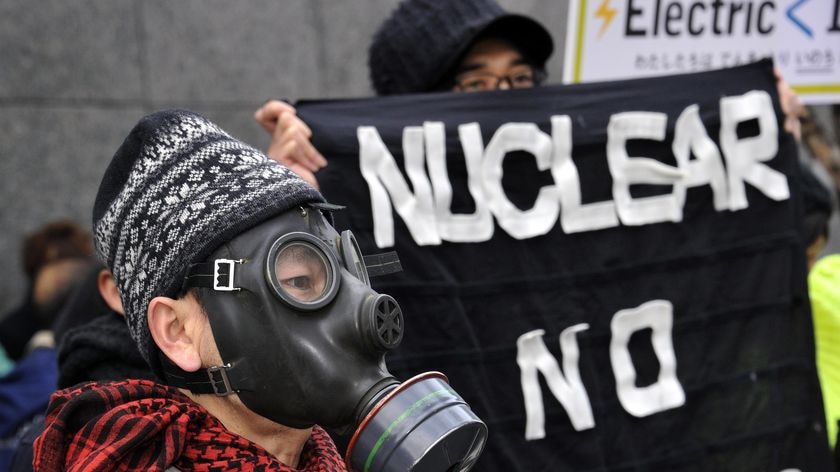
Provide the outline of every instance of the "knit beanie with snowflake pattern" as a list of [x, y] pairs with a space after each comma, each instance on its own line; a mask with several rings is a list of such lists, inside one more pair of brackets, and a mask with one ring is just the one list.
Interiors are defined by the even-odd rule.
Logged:
[[129, 330], [140, 352], [158, 376], [161, 369], [148, 326], [147, 311], [150, 300], [157, 296], [178, 297], [185, 273], [190, 264], [204, 261], [217, 247], [244, 231], [270, 218], [307, 202], [323, 201], [321, 194], [287, 168], [255, 149], [234, 138], [204, 117], [186, 110], [167, 110], [148, 115], [140, 120], [114, 155], [104, 175], [95, 200], [93, 212], [93, 230], [98, 258], [112, 271], [120, 292]]

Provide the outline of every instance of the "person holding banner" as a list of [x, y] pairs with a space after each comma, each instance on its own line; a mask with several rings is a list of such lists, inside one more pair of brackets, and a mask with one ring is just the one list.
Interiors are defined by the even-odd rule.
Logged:
[[[545, 27], [530, 17], [506, 12], [493, 0], [441, 1], [419, 0], [403, 0], [373, 35], [369, 51], [368, 65], [372, 85], [378, 96], [398, 94], [451, 91], [456, 92], [472, 92], [498, 89], [527, 88], [541, 85], [547, 78], [546, 63], [553, 53], [554, 43], [551, 35]], [[310, 143], [311, 129], [296, 116], [295, 106], [273, 98], [255, 111], [255, 120], [272, 136], [267, 155], [289, 167], [310, 184], [318, 188], [315, 172], [327, 165], [327, 159]], [[785, 117], [785, 129], [800, 139], [799, 117], [804, 109], [798, 97], [776, 68], [778, 93]], [[435, 30], [418, 25], [435, 25]]]
[[[542, 84], [547, 76], [545, 66], [554, 49], [554, 43], [548, 30], [534, 19], [505, 11], [493, 0], [446, 1], [406, 0], [382, 23], [373, 37], [369, 50], [368, 66], [372, 84], [378, 96], [445, 91], [466, 92], [532, 87]], [[314, 173], [328, 163], [310, 141], [311, 129], [297, 117], [294, 106], [278, 100], [270, 100], [255, 112], [255, 118], [272, 137], [267, 153], [272, 158], [288, 166], [311, 184], [318, 187]], [[417, 26], [434, 24], [434, 29]]]

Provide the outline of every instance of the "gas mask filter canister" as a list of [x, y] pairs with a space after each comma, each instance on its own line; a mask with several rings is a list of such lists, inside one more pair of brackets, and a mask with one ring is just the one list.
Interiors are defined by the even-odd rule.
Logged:
[[[359, 472], [411, 471], [424, 472], [467, 471], [475, 464], [486, 442], [487, 428], [439, 372], [426, 372], [401, 383], [386, 370], [384, 353], [397, 347], [402, 339], [404, 323], [401, 308], [391, 296], [374, 292], [369, 285], [369, 272], [352, 232], [337, 233], [320, 211], [341, 208], [326, 204], [312, 204], [308, 207], [286, 212], [244, 232], [216, 250], [206, 262], [192, 265], [185, 280], [184, 288], [204, 287], [200, 294], [223, 364], [187, 373], [163, 359], [168, 383], [197, 393], [234, 394], [252, 411], [277, 423], [301, 429], [315, 424], [353, 433], [345, 457], [348, 466]], [[379, 257], [380, 263], [370, 271], [383, 273], [382, 267], [397, 266], [392, 259]]]
[[385, 398], [374, 406], [357, 427], [346, 452], [345, 462], [355, 471], [469, 471], [476, 462], [485, 445], [487, 433], [486, 425], [476, 416], [465, 402], [449, 385], [445, 376], [438, 372], [428, 372], [416, 376], [404, 382], [389, 392]]

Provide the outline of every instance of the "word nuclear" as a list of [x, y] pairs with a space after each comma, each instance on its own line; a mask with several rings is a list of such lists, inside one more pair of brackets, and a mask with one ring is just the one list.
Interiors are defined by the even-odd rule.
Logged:
[[[667, 300], [652, 300], [635, 308], [622, 310], [616, 313], [611, 320], [610, 358], [615, 380], [618, 399], [625, 411], [639, 418], [682, 406], [686, 403], [684, 390], [676, 375], [677, 363], [672, 341], [673, 305]], [[525, 403], [526, 417], [525, 440], [541, 439], [545, 437], [544, 423], [545, 419], [541, 388], [538, 379], [538, 373], [542, 373], [551, 392], [565, 409], [573, 427], [577, 431], [595, 428], [595, 422], [590, 401], [580, 376], [578, 363], [580, 353], [576, 337], [577, 333], [588, 329], [588, 324], [582, 323], [565, 329], [559, 336], [559, 340], [563, 361], [563, 370], [543, 342], [544, 330], [534, 330], [520, 336], [517, 341], [517, 363], [520, 367], [522, 392]], [[632, 334], [643, 329], [652, 329], [651, 343], [660, 365], [658, 379], [653, 384], [641, 387], [636, 386], [636, 373], [628, 346]]]
[[[551, 136], [532, 123], [506, 123], [499, 127], [485, 148], [478, 123], [461, 124], [458, 129], [468, 175], [468, 189], [475, 203], [473, 214], [455, 214], [451, 212], [452, 189], [447, 170], [444, 125], [440, 122], [427, 122], [420, 126], [404, 127], [402, 139], [405, 169], [413, 189], [413, 193], [375, 127], [362, 126], [357, 129], [361, 172], [370, 190], [376, 244], [381, 248], [394, 246], [393, 207], [403, 220], [417, 245], [439, 245], [444, 240], [452, 242], [480, 242], [489, 240], [494, 233], [493, 215], [503, 230], [516, 239], [532, 238], [549, 232], [558, 220], [565, 233], [592, 231], [623, 225], [639, 225], [681, 221], [687, 187], [709, 185], [713, 191], [714, 208], [718, 211], [746, 209], [748, 205], [745, 187], [747, 182], [772, 200], [781, 201], [790, 198], [786, 176], [764, 164], [776, 156], [778, 149], [778, 127], [770, 96], [765, 91], [752, 91], [742, 95], [722, 98], [720, 102], [720, 150], [706, 132], [697, 105], [687, 106], [676, 120], [671, 148], [677, 168], [648, 157], [631, 157], [626, 150], [627, 140], [642, 139], [664, 141], [668, 117], [665, 113], [636, 111], [618, 113], [611, 116], [607, 130], [606, 157], [612, 180], [612, 200], [582, 204], [579, 174], [572, 157], [572, 127], [569, 115], [551, 116]], [[502, 186], [503, 164], [506, 154], [513, 151], [525, 151], [533, 155], [540, 171], [550, 170], [554, 183], [541, 188], [532, 209], [521, 210], [508, 199]], [[671, 185], [671, 194], [642, 197], [631, 197], [630, 186], [637, 184]], [[739, 123], [758, 121], [759, 131], [755, 136], [739, 137], [736, 132]]]

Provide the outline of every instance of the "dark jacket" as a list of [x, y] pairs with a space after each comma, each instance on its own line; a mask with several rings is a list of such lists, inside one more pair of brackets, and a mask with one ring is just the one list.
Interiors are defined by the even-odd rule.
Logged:
[[[115, 312], [108, 312], [83, 325], [70, 330], [64, 335], [58, 350], [58, 374], [53, 376], [53, 385], [46, 394], [41, 396], [40, 411], [45, 410], [50, 393], [55, 390], [56, 379], [59, 388], [64, 388], [80, 383], [93, 380], [117, 380], [129, 378], [156, 380], [140, 354], [129, 334], [124, 318]], [[32, 471], [33, 445], [34, 439], [40, 434], [44, 426], [42, 415], [20, 433], [9, 472]], [[55, 353], [52, 361], [55, 363]]]

